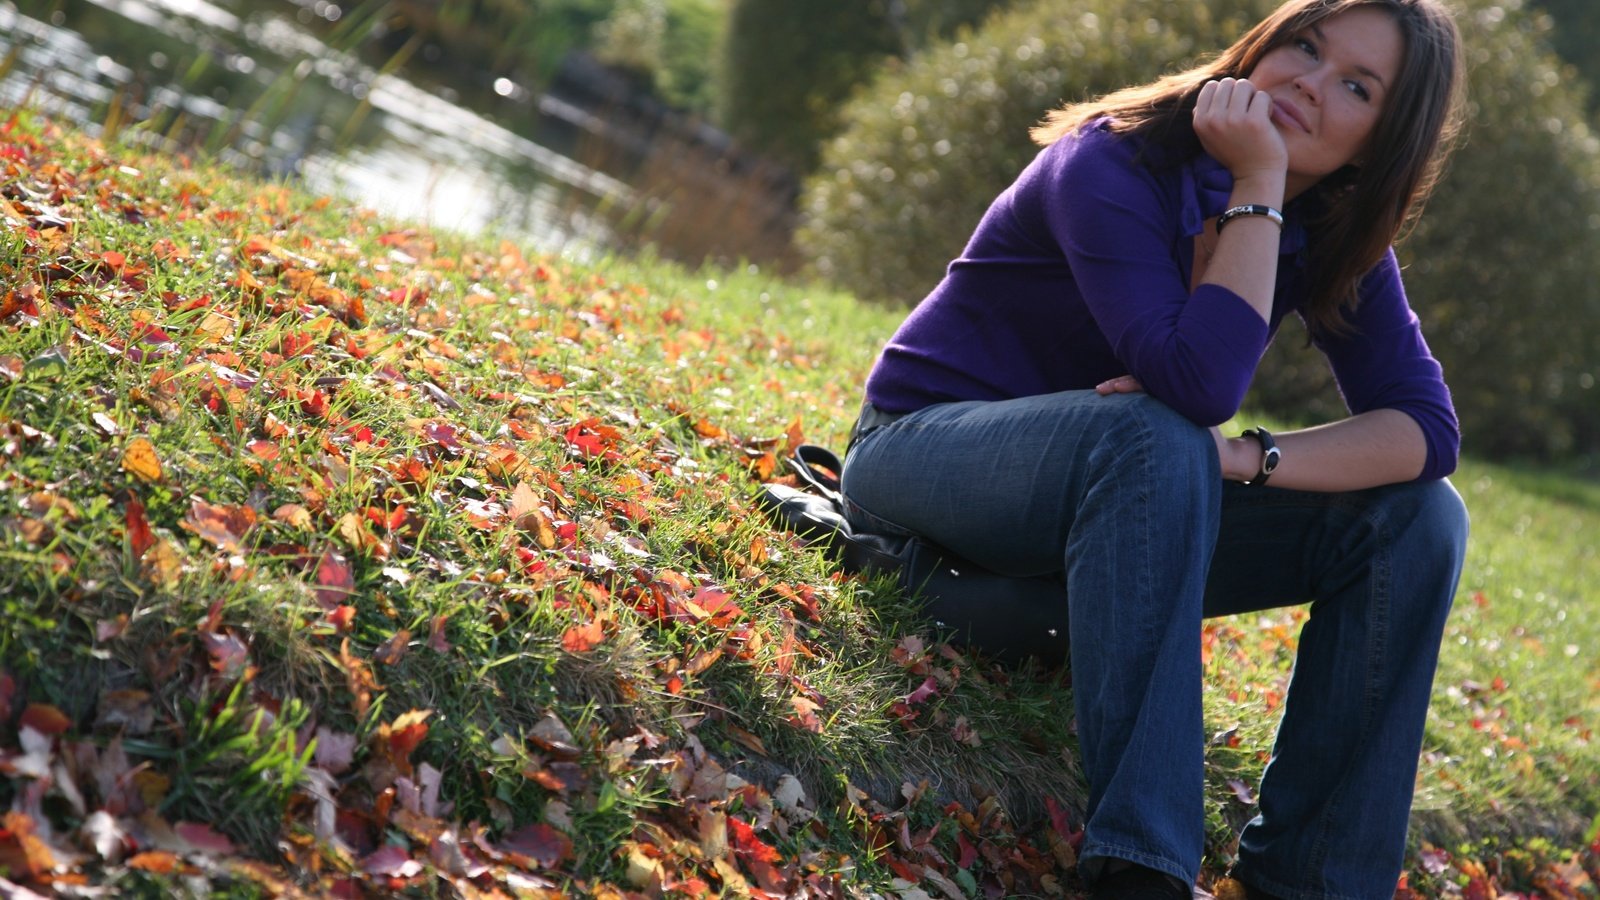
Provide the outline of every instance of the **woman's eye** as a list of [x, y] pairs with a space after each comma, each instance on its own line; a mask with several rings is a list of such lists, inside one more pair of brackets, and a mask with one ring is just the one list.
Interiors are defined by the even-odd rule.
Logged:
[[1311, 43], [1308, 39], [1302, 38], [1296, 38], [1293, 43], [1295, 47], [1301, 50], [1311, 56], [1316, 57], [1317, 53], [1315, 45]]
[[1370, 93], [1364, 85], [1357, 81], [1346, 81], [1345, 84], [1354, 94], [1364, 101], [1370, 100]]

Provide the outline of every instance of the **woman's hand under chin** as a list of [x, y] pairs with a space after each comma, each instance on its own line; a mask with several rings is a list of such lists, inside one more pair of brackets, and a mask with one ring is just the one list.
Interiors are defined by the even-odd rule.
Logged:
[[1205, 151], [1222, 164], [1238, 179], [1262, 176], [1283, 177], [1287, 171], [1288, 159], [1287, 148], [1271, 117], [1273, 99], [1267, 92], [1258, 90], [1246, 79], [1225, 78], [1207, 82], [1200, 90], [1193, 113], [1194, 130]]

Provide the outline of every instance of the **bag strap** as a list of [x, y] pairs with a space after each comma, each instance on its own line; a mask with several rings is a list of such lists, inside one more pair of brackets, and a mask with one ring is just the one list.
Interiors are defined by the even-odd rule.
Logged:
[[839, 479], [843, 466], [837, 455], [827, 448], [817, 445], [803, 444], [798, 446], [786, 462], [799, 479], [812, 491], [842, 505]]

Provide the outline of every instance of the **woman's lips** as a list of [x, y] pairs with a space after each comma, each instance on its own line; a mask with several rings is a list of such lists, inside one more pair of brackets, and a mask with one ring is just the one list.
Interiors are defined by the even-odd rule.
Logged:
[[1301, 111], [1292, 103], [1288, 101], [1274, 98], [1272, 106], [1272, 114], [1280, 120], [1292, 124], [1308, 134], [1310, 130], [1309, 125]]

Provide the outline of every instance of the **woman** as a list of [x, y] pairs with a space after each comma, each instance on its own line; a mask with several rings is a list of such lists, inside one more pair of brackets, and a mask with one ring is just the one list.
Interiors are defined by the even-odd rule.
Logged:
[[[1281, 728], [1260, 788], [1259, 814], [1242, 832], [1234, 875], [1256, 897], [1390, 897], [1396, 885], [1438, 647], [1461, 567], [1467, 531], [1465, 508], [1448, 483], [1460, 442], [1449, 394], [1408, 305], [1391, 245], [1437, 177], [1459, 110], [1460, 36], [1440, 0], [1291, 0], [1208, 65], [1054, 112], [1034, 136], [1046, 147], [987, 211], [961, 257], [894, 335], [872, 371], [842, 482], [855, 528], [922, 536], [1004, 576], [1064, 578], [1077, 728], [1090, 792], [1081, 869], [1097, 897], [1189, 897], [1203, 851], [1202, 617], [1310, 602]], [[1270, 337], [1286, 314], [1298, 313], [1330, 363], [1352, 415], [1335, 423], [1274, 436], [1261, 428], [1225, 438], [1216, 426], [1234, 415]], [[983, 596], [941, 598], [983, 617]]]

